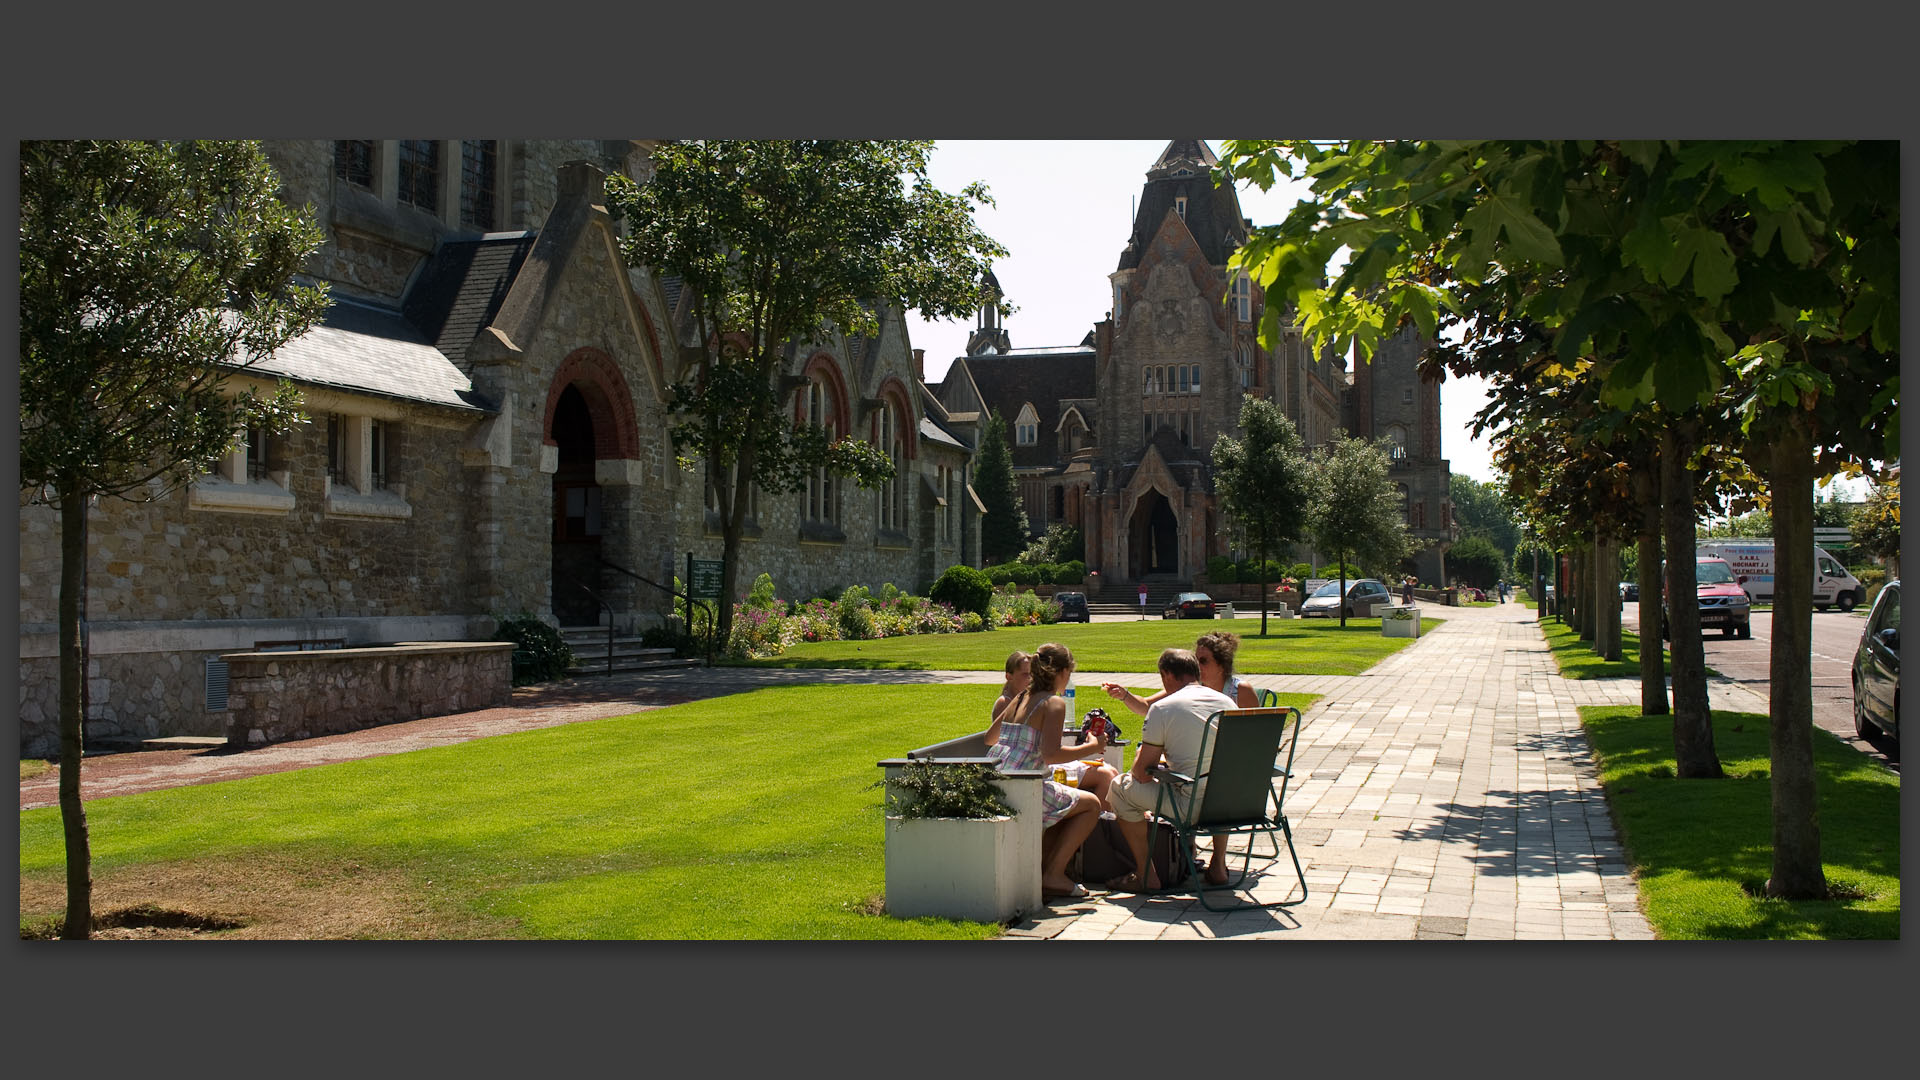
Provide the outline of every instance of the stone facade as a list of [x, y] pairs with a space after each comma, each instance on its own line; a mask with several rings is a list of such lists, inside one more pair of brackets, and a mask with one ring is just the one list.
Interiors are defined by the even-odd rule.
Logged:
[[1454, 539], [1448, 462], [1440, 456], [1440, 382], [1422, 374], [1419, 366], [1425, 343], [1410, 329], [1382, 343], [1369, 362], [1357, 364], [1343, 410], [1343, 424], [1354, 436], [1386, 440], [1392, 445], [1389, 475], [1401, 498], [1408, 532], [1420, 546], [1410, 568], [1422, 582], [1445, 584], [1444, 555]]
[[[461, 140], [408, 147], [437, 160], [437, 205], [423, 210], [401, 195], [400, 143], [387, 139], [359, 149], [368, 172], [337, 168], [333, 141], [266, 142], [289, 201], [310, 205], [327, 238], [307, 270], [334, 290], [327, 322], [232, 383], [263, 385], [283, 377], [301, 391], [310, 422], [239, 449], [211, 475], [142, 503], [111, 499], [92, 509], [88, 525], [89, 739], [224, 732], [230, 719], [209, 691], [208, 658], [282, 643], [351, 647], [484, 637], [499, 617], [530, 614], [555, 622], [611, 620], [629, 630], [658, 622], [671, 607], [663, 593], [610, 566], [669, 585], [687, 556], [719, 558], [718, 529], [708, 528], [703, 476], [679, 468], [667, 434], [669, 385], [686, 376], [687, 329], [675, 321], [673, 284], [623, 264], [602, 186], [609, 169], [645, 180], [651, 143], [633, 140], [493, 140], [491, 203], [461, 165]], [[978, 562], [978, 505], [965, 485], [973, 452], [926, 386], [901, 312], [892, 311], [874, 340], [837, 342], [797, 358], [789, 375], [821, 378], [835, 387], [839, 431], [873, 439], [889, 414], [901, 471], [892, 522], [880, 521], [880, 495], [844, 485], [831, 530], [801, 521], [802, 496], [762, 494], [757, 533], [742, 548], [741, 587], [770, 572], [783, 595], [801, 598], [849, 584], [922, 589], [954, 561]], [[58, 515], [23, 499], [21, 511], [21, 739], [24, 754], [56, 752]], [[492, 208], [485, 228], [467, 220], [476, 204]]]

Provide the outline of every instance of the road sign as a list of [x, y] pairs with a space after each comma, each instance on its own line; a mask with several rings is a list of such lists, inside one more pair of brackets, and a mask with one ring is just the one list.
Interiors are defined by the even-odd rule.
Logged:
[[716, 600], [720, 599], [724, 565], [723, 560], [712, 560], [690, 559], [689, 592], [693, 599]]

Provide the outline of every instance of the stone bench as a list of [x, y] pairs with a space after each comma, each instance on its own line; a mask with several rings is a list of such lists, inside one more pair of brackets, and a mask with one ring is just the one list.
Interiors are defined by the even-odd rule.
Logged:
[[387, 645], [306, 651], [253, 651], [223, 654], [229, 681], [227, 743], [236, 748], [359, 730], [380, 725], [510, 704], [512, 642], [410, 642]]

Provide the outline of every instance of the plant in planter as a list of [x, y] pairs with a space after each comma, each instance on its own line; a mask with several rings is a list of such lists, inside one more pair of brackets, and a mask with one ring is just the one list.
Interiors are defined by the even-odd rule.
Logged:
[[998, 781], [1008, 779], [989, 766], [971, 761], [910, 760], [890, 769], [891, 775], [880, 783], [886, 788], [886, 910], [895, 917], [910, 918], [928, 916], [998, 923], [1033, 907], [1039, 902], [1038, 836], [1024, 836], [1022, 829], [1037, 834], [1039, 824], [1014, 811]]
[[1409, 637], [1418, 638], [1419, 632], [1418, 607], [1398, 607], [1386, 613], [1382, 620], [1382, 628], [1383, 636], [1392, 637]]

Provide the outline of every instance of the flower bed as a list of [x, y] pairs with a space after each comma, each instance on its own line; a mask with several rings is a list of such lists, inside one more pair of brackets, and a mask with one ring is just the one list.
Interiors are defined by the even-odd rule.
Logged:
[[734, 660], [778, 656], [794, 643], [845, 640], [873, 640], [914, 634], [976, 632], [992, 626], [1025, 626], [1057, 623], [1061, 609], [1056, 601], [1027, 592], [994, 591], [985, 621], [975, 612], [961, 612], [946, 603], [901, 592], [889, 583], [876, 598], [864, 586], [850, 586], [835, 600], [783, 601], [777, 598], [769, 575], [762, 574], [745, 602], [736, 606], [725, 655]]

